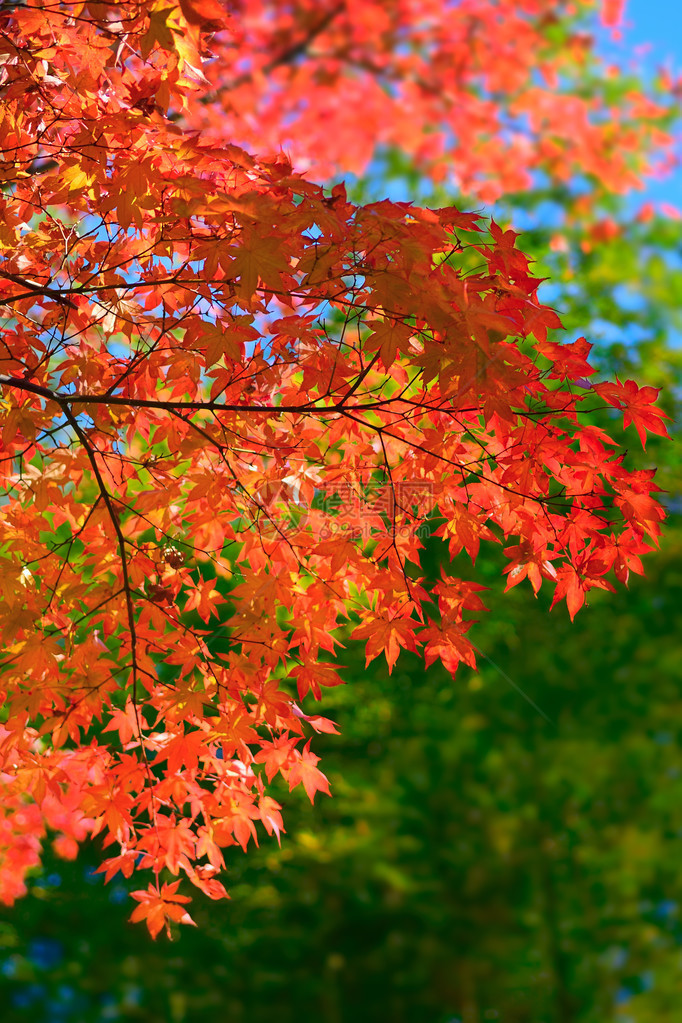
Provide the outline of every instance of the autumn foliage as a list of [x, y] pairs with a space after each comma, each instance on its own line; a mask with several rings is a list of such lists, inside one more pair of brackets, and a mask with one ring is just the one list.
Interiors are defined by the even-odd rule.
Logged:
[[[537, 284], [513, 231], [456, 208], [425, 210], [402, 203], [351, 204], [341, 183], [328, 190], [313, 183], [284, 155], [252, 157], [234, 139], [262, 152], [294, 135], [293, 157], [353, 170], [367, 163], [376, 119], [378, 141], [402, 146], [441, 171], [452, 161], [461, 182], [491, 195], [538, 168], [624, 175], [614, 158], [617, 135], [571, 100], [585, 134], [545, 135], [563, 107], [552, 99], [552, 64], [541, 65], [548, 88], [531, 81], [530, 50], [551, 20], [544, 2], [514, 3], [496, 42], [488, 29], [497, 5], [484, 1], [459, 4], [416, 3], [282, 4], [157, 3], [34, 3], [1, 14], [3, 191], [0, 202], [1, 419], [0, 626], [2, 630], [0, 897], [7, 902], [21, 894], [48, 827], [65, 857], [88, 835], [103, 835], [106, 877], [142, 871], [152, 878], [133, 914], [155, 935], [171, 922], [191, 922], [174, 875], [221, 899], [224, 849], [283, 831], [281, 808], [267, 790], [276, 774], [310, 796], [330, 791], [310, 738], [335, 726], [303, 700], [341, 682], [338, 652], [348, 637], [365, 641], [368, 661], [383, 655], [391, 669], [403, 648], [456, 671], [459, 663], [475, 664], [471, 615], [482, 611], [481, 586], [447, 573], [427, 590], [418, 567], [426, 535], [475, 560], [481, 541], [504, 543], [509, 587], [527, 578], [536, 592], [544, 582], [574, 615], [591, 589], [625, 582], [661, 525], [651, 470], [630, 471], [606, 429], [617, 409], [640, 434], [666, 432], [654, 389], [630, 381], [592, 383], [588, 341], [557, 343], [558, 315], [537, 301]], [[505, 153], [494, 139], [506, 130], [494, 107], [471, 90], [484, 76], [485, 91], [517, 94], [519, 118], [529, 117], [538, 145], [513, 136]], [[332, 106], [354, 131], [353, 88], [372, 114], [362, 142], [324, 126], [331, 92], [349, 88], [348, 104]], [[421, 130], [428, 120], [445, 125], [448, 104], [463, 110], [468, 137]], [[632, 125], [633, 137], [657, 131], [655, 109]]]
[[[588, 8], [599, 8], [602, 22], [615, 30], [623, 19], [623, 0], [572, 3], [541, 0], [391, 0], [359, 0], [351, 4], [302, 0], [289, 4], [244, 0], [233, 8], [230, 45], [217, 47], [205, 68], [208, 87], [189, 96], [187, 121], [204, 129], [209, 137], [237, 140], [251, 151], [264, 152], [284, 146], [297, 167], [324, 177], [343, 171], [363, 174], [378, 150], [395, 145], [435, 181], [456, 180], [459, 190], [489, 203], [504, 194], [529, 188], [539, 177], [559, 184], [586, 177], [607, 193], [621, 193], [638, 186], [642, 172], [671, 157], [673, 141], [664, 128], [665, 105], [629, 86], [617, 101], [621, 76], [615, 67], [596, 65], [592, 38], [576, 18]], [[186, 3], [181, 6], [194, 25], [193, 13], [220, 21], [217, 4]]]

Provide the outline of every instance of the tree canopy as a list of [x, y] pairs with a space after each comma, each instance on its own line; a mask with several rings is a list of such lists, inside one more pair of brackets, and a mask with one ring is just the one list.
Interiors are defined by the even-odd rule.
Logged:
[[[561, 344], [559, 315], [536, 297], [539, 283], [512, 230], [455, 207], [421, 208], [402, 202], [351, 203], [343, 185], [316, 186], [298, 169], [305, 158], [320, 172], [366, 169], [377, 144], [398, 145], [438, 180], [450, 164], [461, 188], [486, 199], [526, 185], [538, 171], [562, 181], [577, 171], [612, 188], [605, 167], [627, 188], [649, 167], [651, 152], [670, 152], [665, 107], [611, 75], [618, 113], [581, 98], [575, 77], [588, 60], [590, 43], [568, 29], [580, 5], [566, 5], [567, 23], [547, 15], [545, 3], [508, 4], [499, 32], [485, 31], [500, 11], [490, 2], [444, 5], [238, 5], [228, 14], [219, 3], [26, 4], [1, 12], [3, 148], [0, 246], [3, 519], [0, 526], [3, 724], [0, 895], [8, 902], [21, 893], [47, 827], [67, 858], [87, 835], [103, 835], [106, 874], [152, 871], [134, 913], [155, 935], [173, 922], [190, 922], [181, 876], [212, 898], [222, 898], [223, 849], [283, 831], [281, 807], [269, 786], [277, 776], [313, 796], [329, 790], [310, 736], [336, 727], [303, 700], [339, 683], [343, 643], [362, 639], [367, 663], [382, 654], [391, 669], [404, 649], [454, 674], [459, 663], [477, 663], [471, 616], [483, 610], [481, 583], [461, 575], [461, 552], [475, 562], [481, 542], [503, 545], [509, 589], [527, 578], [536, 594], [544, 584], [574, 617], [589, 592], [626, 582], [660, 531], [661, 512], [651, 467], [632, 468], [614, 437], [616, 413], [640, 437], [666, 434], [656, 388], [627, 379], [593, 381], [586, 339]], [[431, 536], [445, 542], [449, 555], [428, 585], [422, 560]], [[355, 89], [369, 112], [356, 146], [344, 137]], [[245, 149], [290, 142], [293, 155], [249, 155]], [[346, 102], [330, 104], [336, 121], [323, 120], [330, 92], [347, 91]], [[541, 82], [533, 73], [534, 46], [545, 52]], [[618, 5], [604, 4], [606, 22], [616, 23]]]

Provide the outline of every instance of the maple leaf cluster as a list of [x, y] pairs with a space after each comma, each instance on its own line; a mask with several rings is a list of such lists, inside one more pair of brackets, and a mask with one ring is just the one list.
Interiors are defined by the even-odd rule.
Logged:
[[164, 3], [26, 4], [0, 16], [4, 188], [0, 197], [1, 428], [0, 615], [4, 717], [0, 739], [0, 899], [19, 896], [48, 828], [65, 856], [87, 835], [103, 835], [106, 876], [151, 870], [154, 882], [133, 894], [152, 934], [190, 918], [177, 885], [182, 876], [212, 898], [223, 898], [224, 850], [283, 832], [281, 808], [267, 790], [276, 775], [309, 795], [330, 791], [309, 739], [335, 726], [296, 702], [342, 682], [335, 656], [345, 637], [365, 640], [368, 660], [383, 654], [392, 669], [401, 649], [418, 650], [455, 672], [459, 663], [475, 664], [470, 617], [483, 608], [479, 586], [447, 574], [429, 591], [418, 569], [425, 536], [434, 534], [475, 560], [481, 540], [507, 544], [509, 586], [528, 576], [535, 591], [545, 581], [574, 614], [591, 589], [626, 580], [663, 518], [650, 471], [630, 472], [610, 437], [592, 422], [595, 405], [623, 411], [641, 433], [665, 431], [650, 388], [619, 382], [589, 386], [588, 342], [560, 345], [547, 338], [560, 319], [537, 300], [537, 284], [512, 232], [456, 209], [422, 210], [400, 202], [353, 206], [340, 184], [329, 192], [294, 171], [285, 156], [263, 160], [192, 127], [192, 111], [207, 90], [202, 65], [213, 31], [232, 31], [219, 4]]
[[[297, 165], [324, 179], [343, 171], [363, 175], [377, 152], [393, 146], [433, 180], [453, 183], [459, 192], [489, 203], [506, 194], [526, 190], [543, 178], [562, 183], [588, 179], [590, 192], [622, 193], [639, 186], [642, 176], [652, 169], [651, 148], [672, 159], [675, 144], [666, 123], [675, 100], [642, 96], [622, 70], [599, 57], [585, 15], [598, 13], [603, 24], [617, 31], [624, 19], [624, 0], [584, 0], [580, 3], [549, 3], [545, 0], [338, 0], [298, 0], [284, 5], [273, 0], [236, 0], [228, 20], [215, 2], [206, 9], [207, 23], [230, 34], [231, 45], [218, 46], [204, 70], [210, 87], [189, 98], [187, 118], [214, 137], [229, 137], [259, 153], [284, 147]], [[199, 13], [206, 5], [197, 3], [192, 6]]]

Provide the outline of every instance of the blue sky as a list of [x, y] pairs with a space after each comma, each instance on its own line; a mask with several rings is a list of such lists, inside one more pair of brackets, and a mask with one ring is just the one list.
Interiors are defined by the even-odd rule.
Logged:
[[[645, 59], [645, 66], [653, 71], [663, 64], [682, 76], [682, 0], [628, 0], [626, 7], [626, 25], [623, 42], [619, 47], [621, 53], [630, 52], [637, 46], [649, 43], [651, 48]], [[649, 198], [656, 201], [668, 201], [682, 209], [682, 173], [678, 172], [663, 180], [650, 182], [645, 194]]]
[[678, 67], [682, 67], [682, 4], [677, 0], [628, 0], [626, 7], [626, 20], [631, 26], [626, 30], [625, 41], [629, 45], [647, 42], [652, 43], [658, 60], [663, 60], [667, 56], [672, 58]]

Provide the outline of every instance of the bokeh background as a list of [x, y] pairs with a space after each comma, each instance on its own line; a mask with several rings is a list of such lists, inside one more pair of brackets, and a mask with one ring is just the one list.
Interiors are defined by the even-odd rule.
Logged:
[[[95, 843], [69, 863], [48, 851], [25, 899], [0, 913], [0, 1018], [6, 1023], [94, 1023], [106, 1020], [191, 1023], [219, 1018], [233, 1023], [385, 1021], [392, 1023], [677, 1023], [682, 1017], [682, 545], [679, 445], [651, 440], [644, 454], [628, 432], [629, 457], [643, 467], [657, 463], [670, 516], [661, 548], [646, 559], [647, 577], [632, 579], [628, 591], [597, 593], [571, 626], [567, 613], [521, 587], [503, 595], [500, 552], [483, 550], [474, 569], [463, 561], [461, 572], [489, 586], [489, 612], [472, 635], [481, 652], [478, 670], [461, 669], [454, 683], [444, 671], [404, 655], [391, 678], [380, 660], [365, 669], [362, 649], [350, 644], [344, 652], [346, 687], [326, 692], [322, 712], [339, 723], [341, 736], [321, 736], [317, 746], [335, 795], [311, 807], [301, 793], [280, 792], [288, 828], [280, 849], [272, 839], [247, 856], [232, 849], [228, 875], [231, 903], [198, 902], [193, 913], [199, 927], [153, 944], [144, 928], [126, 923], [132, 907], [125, 878], [102, 884]], [[544, 293], [560, 310], [569, 336], [588, 335], [602, 371], [663, 387], [662, 405], [674, 415], [682, 370], [682, 228], [673, 211], [637, 217], [646, 199], [682, 207], [679, 175], [674, 174], [634, 196], [601, 196], [604, 218], [618, 226], [585, 244], [578, 223], [565, 229], [566, 244], [558, 247], [552, 211], [566, 203], [571, 185], [505, 197], [493, 211], [499, 219], [525, 230], [524, 249], [536, 258], [538, 275], [552, 278]], [[682, 7], [673, 0], [630, 0], [627, 27], [620, 42], [603, 33], [597, 44], [609, 58], [631, 63], [637, 46], [638, 75], [653, 75], [658, 65], [682, 66]], [[397, 152], [383, 152], [363, 179], [350, 179], [354, 199], [388, 196], [439, 204], [467, 201], [443, 186], [436, 190]], [[435, 579], [445, 554], [433, 541], [424, 554], [424, 570]]]

